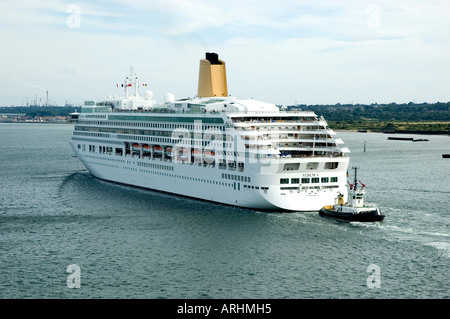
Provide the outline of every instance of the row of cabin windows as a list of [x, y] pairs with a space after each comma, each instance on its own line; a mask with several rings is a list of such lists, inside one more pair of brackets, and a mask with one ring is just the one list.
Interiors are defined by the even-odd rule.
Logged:
[[234, 183], [230, 183], [200, 178], [187, 176], [168, 173], [162, 172], [158, 172], [150, 170], [140, 169], [140, 172], [150, 173], [153, 174], [175, 178], [186, 180], [211, 184], [230, 187], [234, 187]]
[[225, 125], [210, 125], [202, 124], [200, 120], [198, 124], [182, 124], [160, 123], [137, 122], [133, 121], [129, 122], [121, 121], [99, 121], [79, 120], [77, 124], [94, 125], [101, 125], [118, 127], [122, 126], [133, 127], [160, 128], [167, 129], [177, 129], [200, 130], [225, 131]]
[[[96, 127], [76, 125], [74, 129], [77, 132], [83, 131], [98, 132], [108, 133], [127, 134], [133, 134], [149, 136], [159, 136], [175, 138], [176, 137], [181, 136], [181, 138], [186, 138], [197, 139], [201, 140], [203, 135], [201, 134], [203, 131], [199, 133], [195, 131], [189, 130], [184, 131], [184, 130], [177, 131], [177, 130], [170, 131], [168, 130], [152, 130], [132, 129], [115, 127], [111, 128], [106, 127]], [[224, 140], [232, 140], [231, 136], [220, 133], [215, 135], [216, 131], [211, 131], [211, 137], [207, 139], [208, 142], [220, 138]]]
[[[325, 183], [330, 183], [328, 182], [334, 183], [338, 182], [338, 177], [324, 177], [318, 178], [320, 177], [315, 177], [313, 178], [291, 178], [290, 181], [291, 184], [299, 184], [301, 179], [301, 184], [316, 183], [320, 183], [318, 182]], [[281, 178], [280, 180], [280, 184], [289, 184], [289, 178]]]
[[238, 181], [245, 182], [251, 182], [251, 177], [236, 175], [232, 174], [222, 173], [222, 178], [227, 179]]
[[[285, 163], [283, 169], [285, 171], [298, 170], [300, 167], [300, 163]], [[339, 164], [339, 162], [327, 162], [324, 164], [324, 168], [327, 169], [334, 169], [338, 168]], [[308, 162], [306, 165], [306, 169], [309, 170], [315, 170], [319, 168], [319, 163], [317, 162]]]

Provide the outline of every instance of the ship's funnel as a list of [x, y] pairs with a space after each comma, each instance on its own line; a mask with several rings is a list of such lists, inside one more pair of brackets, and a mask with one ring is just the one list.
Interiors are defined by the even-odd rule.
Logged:
[[211, 97], [220, 96], [224, 97], [228, 96], [225, 63], [224, 61], [218, 59], [218, 54], [214, 53], [210, 53], [206, 52], [206, 58], [200, 60], [199, 76], [198, 89], [198, 97]]

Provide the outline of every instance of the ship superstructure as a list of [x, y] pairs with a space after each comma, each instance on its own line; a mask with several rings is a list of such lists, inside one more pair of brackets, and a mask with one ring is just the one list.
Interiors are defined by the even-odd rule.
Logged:
[[164, 103], [154, 101], [152, 92], [147, 90], [142, 97], [139, 92], [140, 84], [132, 69], [124, 82], [125, 97], [116, 97], [102, 102], [86, 101], [82, 108], [72, 136], [71, 145], [80, 160], [94, 177], [114, 182], [186, 196], [226, 204], [262, 210], [317, 211], [323, 206], [332, 204], [339, 193], [347, 196], [346, 177], [349, 151], [324, 120], [312, 112], [296, 111], [282, 111], [276, 105], [255, 100], [228, 96], [225, 63], [214, 53], [207, 53], [206, 58], [200, 60], [198, 95], [193, 98], [175, 100], [172, 94], [166, 94]]

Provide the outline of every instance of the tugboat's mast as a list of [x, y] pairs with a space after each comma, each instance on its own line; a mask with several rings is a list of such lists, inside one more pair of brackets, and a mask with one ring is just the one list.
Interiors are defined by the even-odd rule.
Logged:
[[354, 188], [356, 192], [357, 184], [357, 167], [352, 167], [354, 170], [355, 171], [354, 176]]

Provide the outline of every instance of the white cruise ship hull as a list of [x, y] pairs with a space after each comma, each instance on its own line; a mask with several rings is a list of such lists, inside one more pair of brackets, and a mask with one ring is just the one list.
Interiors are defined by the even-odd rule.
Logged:
[[[183, 164], [157, 159], [143, 159], [131, 156], [116, 158], [110, 155], [93, 154], [79, 150], [76, 143], [72, 141], [71, 145], [80, 160], [92, 175], [102, 180], [199, 199], [224, 204], [259, 210], [280, 211], [318, 211], [324, 206], [334, 203], [339, 193], [347, 195], [347, 188], [345, 183], [339, 183], [328, 189], [327, 185], [304, 187], [298, 185], [286, 187], [281, 187], [279, 181], [281, 176], [276, 167], [282, 167], [287, 160], [275, 160], [279, 162], [263, 166], [259, 165], [248, 166], [248, 170], [254, 170], [254, 174], [247, 174], [251, 178], [252, 184], [236, 180], [232, 177], [243, 175], [233, 171], [223, 170], [216, 167], [194, 164]], [[313, 174], [307, 171], [288, 172], [287, 179], [296, 176], [309, 176], [328, 177], [332, 175], [340, 180], [346, 180], [348, 158], [341, 158], [339, 169], [332, 172], [315, 170]], [[298, 162], [306, 164], [310, 159], [305, 160], [289, 160], [290, 163]], [[317, 159], [322, 164], [329, 160], [323, 159]], [[227, 174], [229, 178], [223, 178], [223, 174]]]

